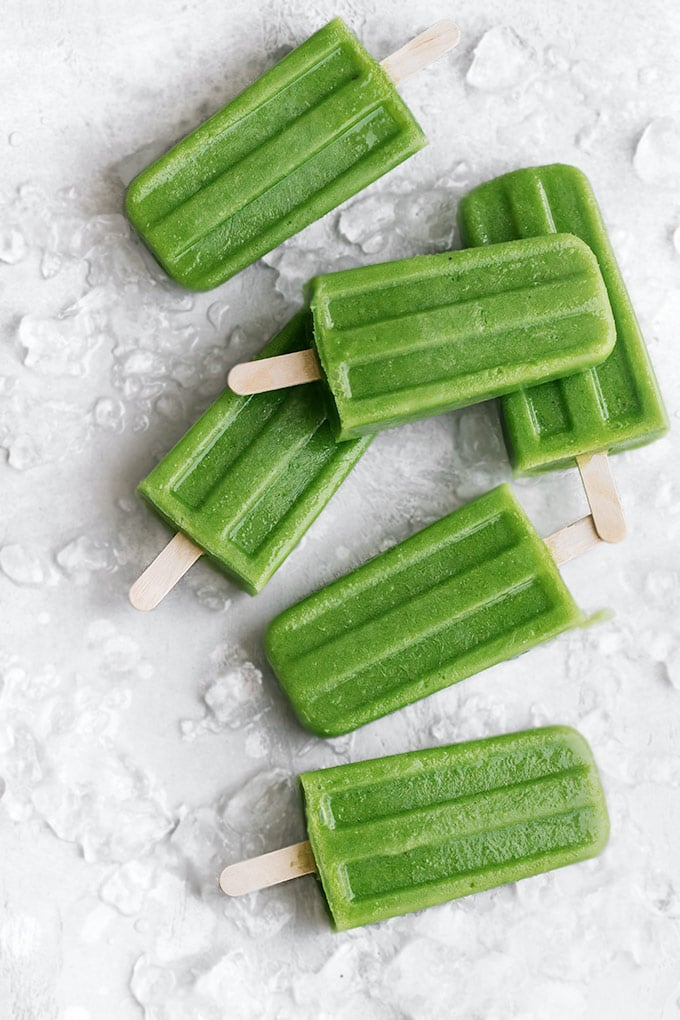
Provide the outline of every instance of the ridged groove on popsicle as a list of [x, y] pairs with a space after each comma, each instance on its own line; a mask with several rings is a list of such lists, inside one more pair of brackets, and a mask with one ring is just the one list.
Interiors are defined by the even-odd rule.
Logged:
[[513, 244], [422, 257], [318, 277], [311, 283], [317, 353], [333, 396], [342, 439], [500, 394], [533, 379], [546, 379], [603, 359], [611, 349], [615, 335], [608, 298], [594, 256], [580, 239], [565, 235]]
[[151, 250], [172, 276], [196, 290], [215, 286], [404, 160], [425, 144], [425, 137], [388, 77], [338, 18], [297, 48], [186, 139], [141, 174], [128, 189], [127, 213]]
[[597, 203], [587, 178], [575, 167], [552, 165], [513, 172], [481, 186], [462, 199], [458, 210], [464, 244], [481, 245], [564, 231], [580, 236], [591, 248], [597, 257], [609, 295], [617, 330], [615, 349], [601, 365], [556, 381], [526, 388], [502, 398], [503, 422], [514, 467], [527, 473], [571, 465], [577, 455], [603, 451], [615, 452], [648, 443], [666, 432], [668, 422], [650, 360]]
[[275, 672], [302, 722], [315, 732], [328, 736], [346, 732], [529, 648], [583, 621], [583, 615], [574, 603], [557, 570], [555, 562], [506, 486], [501, 486], [373, 559], [357, 570], [285, 611], [270, 624], [266, 639], [267, 654]]
[[300, 778], [304, 793], [309, 836], [331, 914], [337, 929], [347, 928], [441, 902], [593, 856], [605, 845], [608, 835], [608, 820], [602, 790], [590, 750], [578, 733], [566, 727], [553, 727], [302, 774]]
[[[310, 525], [368, 446], [368, 441], [339, 445], [333, 440], [320, 391], [312, 386], [249, 398], [239, 397], [226, 390], [138, 487], [141, 495], [174, 527], [184, 532], [247, 591], [259, 591]], [[307, 345], [308, 312], [299, 313], [263, 350], [263, 356]]]

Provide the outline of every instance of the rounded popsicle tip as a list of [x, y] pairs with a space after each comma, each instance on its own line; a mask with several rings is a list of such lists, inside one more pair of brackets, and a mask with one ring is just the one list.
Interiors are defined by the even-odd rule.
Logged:
[[627, 528], [625, 520], [622, 516], [616, 516], [608, 521], [606, 529], [604, 529], [604, 533], [599, 529], [600, 538], [609, 543], [617, 543], [623, 541], [627, 535]]
[[227, 379], [229, 387], [238, 395], [248, 395], [271, 391], [316, 381], [322, 377], [320, 367], [314, 350], [307, 349], [290, 353], [237, 364], [230, 371]]
[[458, 44], [460, 37], [460, 29], [451, 19], [442, 19], [431, 26], [381, 62], [381, 66], [395, 86], [400, 84], [434, 62]]
[[151, 590], [143, 575], [134, 582], [129, 590], [128, 595], [129, 601], [133, 608], [139, 611], [146, 612], [156, 608], [163, 596]]
[[128, 593], [129, 601], [134, 608], [144, 612], [154, 609], [172, 589], [188, 570], [203, 554], [203, 550], [182, 532], [178, 532], [133, 584]]
[[249, 395], [257, 391], [252, 389], [253, 383], [257, 383], [257, 371], [252, 370], [257, 368], [257, 363], [251, 362], [245, 362], [234, 365], [229, 372], [227, 378], [227, 383], [230, 389], [238, 395]]
[[253, 890], [245, 880], [243, 870], [237, 864], [225, 867], [219, 877], [219, 888], [225, 895], [233, 897], [243, 895]]
[[431, 30], [433, 34], [437, 36], [448, 49], [455, 47], [460, 42], [461, 32], [459, 27], [452, 19], [441, 19], [432, 26]]
[[239, 896], [275, 885], [316, 871], [316, 865], [310, 842], [306, 840], [296, 844], [227, 866], [221, 873], [219, 879], [219, 887], [227, 896]]

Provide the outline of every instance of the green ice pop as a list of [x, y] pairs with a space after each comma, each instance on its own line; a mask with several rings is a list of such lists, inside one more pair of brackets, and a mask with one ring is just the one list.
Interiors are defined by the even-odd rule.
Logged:
[[266, 636], [266, 654], [301, 723], [316, 733], [327, 737], [345, 733], [532, 647], [586, 621], [563, 582], [552, 556], [506, 485], [501, 485], [284, 611], [270, 623]]
[[126, 206], [129, 219], [168, 274], [186, 287], [200, 291], [217, 286], [406, 159], [427, 143], [424, 135], [386, 72], [366, 51], [338, 17], [304, 42], [222, 109], [134, 179], [127, 192]]
[[608, 841], [609, 825], [603, 791], [590, 749], [580, 734], [569, 728], [556, 726], [330, 768], [301, 774], [309, 839], [335, 929], [342, 930], [396, 916], [587, 859], [600, 853]]
[[[568, 234], [512, 242], [491, 247], [423, 256], [315, 277], [309, 284], [317, 360], [311, 351], [301, 374], [282, 375], [276, 363], [242, 363], [230, 371], [229, 382], [236, 392], [247, 393], [321, 377], [327, 389], [329, 411], [337, 440], [345, 440], [498, 396], [526, 384], [553, 379], [601, 362], [612, 349], [615, 331], [607, 293], [594, 255], [582, 241]], [[296, 363], [296, 356], [281, 361], [286, 367]]]
[[335, 930], [343, 930], [397, 916], [591, 858], [601, 852], [608, 840], [609, 824], [604, 794], [592, 754], [583, 736], [569, 727], [553, 726], [302, 773], [301, 778], [309, 841], [224, 869], [219, 883], [228, 895], [237, 895], [317, 870]]
[[602, 365], [556, 381], [521, 389], [502, 398], [501, 404], [502, 419], [513, 466], [521, 473], [531, 473], [574, 465], [576, 456], [598, 452], [617, 452], [649, 443], [664, 434], [668, 427], [668, 419], [645, 345], [591, 186], [583, 173], [571, 166], [557, 164], [514, 171], [477, 187], [462, 199], [458, 211], [463, 244], [484, 245], [564, 231], [581, 237], [595, 253], [607, 287], [617, 329], [616, 347]]
[[[367, 439], [340, 446], [333, 440], [319, 386], [310, 386], [249, 397], [238, 397], [227, 389], [140, 484], [138, 491], [171, 526], [190, 538], [223, 571], [250, 594], [259, 592], [300, 540], [368, 446]], [[261, 356], [272, 356], [303, 348], [309, 343], [310, 313], [301, 311], [266, 345]]]

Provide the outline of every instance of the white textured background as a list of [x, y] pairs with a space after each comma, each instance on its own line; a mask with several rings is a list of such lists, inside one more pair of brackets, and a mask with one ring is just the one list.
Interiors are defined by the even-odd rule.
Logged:
[[[680, 8], [663, 0], [544, 3], [485, 0], [293, 4], [184, 0], [5, 0], [0, 69], [0, 598], [0, 775], [0, 1015], [19, 1020], [288, 1018], [526, 1020], [668, 1020], [680, 1016], [680, 562], [680, 472], [677, 434], [613, 462], [631, 528], [625, 545], [594, 550], [563, 573], [584, 609], [612, 608], [612, 621], [561, 638], [344, 739], [322, 742], [299, 729], [263, 660], [260, 641], [266, 620], [290, 602], [510, 475], [493, 407], [483, 406], [383, 434], [264, 594], [253, 600], [201, 563], [156, 612], [144, 617], [127, 606], [127, 586], [166, 540], [166, 530], [135, 496], [134, 486], [222, 388], [228, 366], [259, 348], [300, 302], [300, 284], [314, 272], [445, 248], [458, 242], [453, 224], [459, 195], [500, 171], [557, 160], [576, 163], [592, 177], [676, 427], [679, 414], [680, 226]], [[299, 770], [548, 722], [574, 723], [591, 741], [604, 776], [613, 824], [611, 845], [599, 860], [345, 935], [331, 935], [313, 878], [231, 902], [217, 895], [215, 879], [222, 864], [304, 837], [293, 778]], [[458, 50], [402, 89], [431, 140], [427, 150], [215, 292], [195, 297], [169, 283], [129, 232], [121, 213], [124, 186], [139, 169], [337, 12], [345, 17], [371, 51], [382, 57], [433, 20], [453, 15], [464, 33]], [[518, 483], [516, 491], [544, 534], [586, 512], [577, 479], [569, 472]]]

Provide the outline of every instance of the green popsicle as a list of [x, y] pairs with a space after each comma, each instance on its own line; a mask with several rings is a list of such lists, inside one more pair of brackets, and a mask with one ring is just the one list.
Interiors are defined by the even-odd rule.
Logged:
[[241, 94], [144, 171], [130, 184], [126, 199], [127, 215], [148, 247], [171, 277], [190, 289], [203, 290], [217, 286], [406, 159], [425, 145], [427, 140], [386, 72], [365, 50], [343, 22], [336, 18], [281, 60]]
[[457, 252], [423, 256], [315, 277], [310, 284], [317, 361], [314, 374], [297, 376], [281, 377], [275, 364], [238, 364], [229, 374], [229, 384], [241, 394], [320, 377], [327, 385], [329, 413], [340, 441], [498, 396], [525, 384], [556, 378], [603, 361], [614, 343], [614, 325], [606, 290], [594, 256], [582, 241], [567, 234]]
[[586, 621], [562, 580], [553, 557], [532, 526], [507, 485], [502, 485], [440, 520], [280, 614], [270, 623], [266, 635], [266, 654], [301, 723], [323, 737], [345, 733], [530, 648]]
[[237, 895], [317, 870], [335, 930], [343, 930], [397, 916], [591, 858], [601, 852], [608, 840], [609, 824], [604, 794], [592, 754], [583, 736], [569, 727], [553, 726], [303, 773], [300, 777], [304, 798], [309, 842], [225, 868], [219, 883], [228, 895]]
[[491, 245], [505, 241], [566, 231], [581, 237], [595, 253], [606, 284], [616, 324], [616, 345], [604, 364], [562, 379], [519, 390], [502, 398], [500, 409], [512, 464], [519, 473], [531, 473], [574, 465], [576, 456], [604, 451], [612, 453], [646, 444], [662, 436], [668, 428], [668, 420], [649, 357], [598, 206], [588, 179], [574, 167], [558, 164], [514, 171], [477, 187], [460, 201], [459, 220], [464, 245]]
[[[139, 493], [171, 526], [187, 536], [236, 583], [252, 595], [261, 590], [301, 538], [369, 445], [367, 439], [341, 446], [334, 442], [326, 415], [323, 396], [316, 385], [251, 397], [238, 397], [227, 389], [139, 485]], [[267, 344], [261, 355], [272, 356], [306, 347], [312, 323], [308, 312], [300, 312]]]

